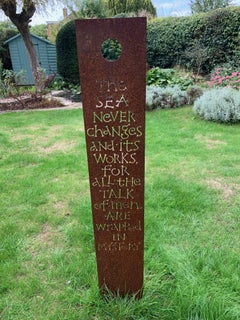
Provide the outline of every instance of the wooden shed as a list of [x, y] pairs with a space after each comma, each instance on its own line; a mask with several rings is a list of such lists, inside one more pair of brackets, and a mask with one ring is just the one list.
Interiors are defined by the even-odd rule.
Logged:
[[[24, 82], [18, 84], [27, 85], [33, 85], [34, 82], [31, 70], [30, 65], [29, 57], [24, 43], [21, 35], [19, 34], [7, 40], [4, 44], [8, 44], [12, 63], [13, 71], [18, 72], [22, 70], [26, 70], [26, 78]], [[31, 38], [37, 55], [40, 66], [45, 70], [45, 74], [49, 75], [53, 73], [57, 73], [56, 47], [52, 43], [45, 39], [35, 35], [31, 34]]]

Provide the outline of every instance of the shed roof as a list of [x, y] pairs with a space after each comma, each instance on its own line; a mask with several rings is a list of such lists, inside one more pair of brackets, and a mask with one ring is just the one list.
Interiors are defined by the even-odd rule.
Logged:
[[[54, 45], [52, 44], [54, 43], [52, 43], [46, 39], [33, 34], [29, 34], [32, 35], [30, 36], [44, 42], [48, 44]], [[4, 42], [4, 44], [7, 44], [11, 42], [20, 37], [22, 37], [21, 34], [18, 34], [14, 36]]]

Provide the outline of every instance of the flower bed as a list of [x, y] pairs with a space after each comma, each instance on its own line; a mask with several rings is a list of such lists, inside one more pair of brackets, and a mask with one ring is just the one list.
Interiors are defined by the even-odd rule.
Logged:
[[240, 71], [233, 71], [229, 69], [223, 68], [217, 68], [211, 75], [210, 81], [208, 83], [209, 87], [224, 87], [238, 89], [240, 88]]

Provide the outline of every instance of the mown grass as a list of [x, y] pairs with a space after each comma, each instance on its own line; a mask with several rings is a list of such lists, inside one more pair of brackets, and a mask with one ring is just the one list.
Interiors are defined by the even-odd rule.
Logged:
[[0, 206], [1, 218], [0, 271], [1, 277], [0, 284], [1, 294], [0, 307], [2, 319], [42, 319], [133, 320], [163, 319], [168, 320], [240, 320], [240, 223], [239, 215], [240, 199], [240, 139], [240, 125], [225, 125], [202, 121], [194, 117], [190, 108], [174, 109], [147, 113], [145, 212], [145, 278], [143, 299], [137, 301], [132, 298], [101, 297], [98, 290], [92, 228], [89, 190], [82, 110], [64, 110], [9, 113], [0, 115]]

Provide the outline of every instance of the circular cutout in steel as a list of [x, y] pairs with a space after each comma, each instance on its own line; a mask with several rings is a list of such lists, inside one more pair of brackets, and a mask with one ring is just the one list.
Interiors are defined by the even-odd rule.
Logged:
[[120, 43], [115, 39], [113, 39], [109, 38], [103, 42], [101, 48], [102, 56], [108, 61], [115, 61], [119, 59], [121, 55], [122, 51], [122, 47]]

